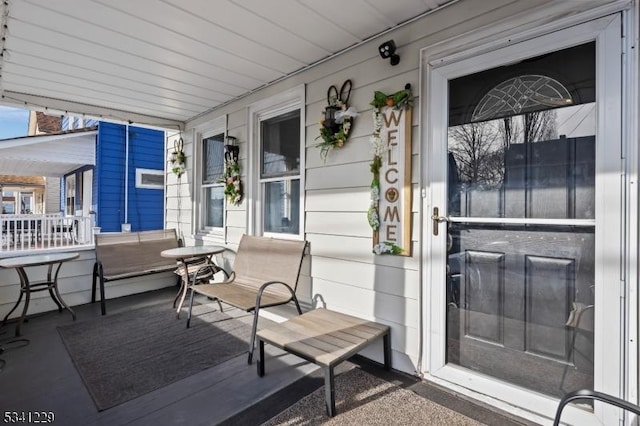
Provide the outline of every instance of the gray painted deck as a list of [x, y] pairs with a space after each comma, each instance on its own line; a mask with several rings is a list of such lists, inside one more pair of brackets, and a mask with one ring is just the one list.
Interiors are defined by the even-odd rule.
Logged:
[[[261, 423], [323, 384], [322, 376], [316, 367], [295, 356], [287, 354], [269, 345], [265, 347], [268, 365], [267, 374], [261, 378], [257, 376], [256, 365], [247, 365], [245, 353], [219, 365], [102, 412], [98, 412], [59, 336], [55, 327], [72, 323], [70, 313], [57, 311], [32, 316], [23, 326], [22, 334], [31, 341], [27, 347], [6, 350], [0, 357], [8, 363], [0, 374], [0, 414], [10, 411], [53, 411], [57, 425], [199, 425], [234, 424], [251, 425]], [[360, 358], [353, 359], [368, 371], [394, 383], [413, 390], [418, 394], [487, 424], [496, 425], [528, 424], [527, 422], [503, 415], [408, 376], [382, 370]], [[176, 288], [162, 290], [109, 300], [108, 316], [165, 300], [169, 310]], [[96, 303], [74, 307], [79, 320], [100, 317], [100, 304]], [[15, 323], [10, 323], [0, 329], [0, 345], [13, 337]], [[251, 319], [245, 312], [231, 308], [224, 308], [226, 312], [249, 323]], [[261, 327], [270, 322], [261, 317]], [[179, 321], [186, 321], [184, 314]]]
[[[244, 354], [219, 365], [128, 402], [102, 412], [98, 412], [67, 352], [56, 329], [58, 325], [70, 324], [73, 320], [67, 311], [60, 313], [56, 311], [31, 317], [22, 327], [23, 337], [30, 339], [30, 344], [22, 348], [10, 349], [0, 355], [7, 363], [0, 375], [0, 413], [7, 411], [51, 411], [55, 413], [56, 423], [64, 425], [135, 425], [216, 424], [250, 406], [307, 374], [315, 368], [299, 359], [271, 348], [270, 373], [261, 379], [257, 376], [255, 363], [249, 367]], [[176, 289], [170, 289], [110, 300], [108, 315], [139, 307], [165, 299], [169, 310]], [[100, 307], [98, 303], [74, 307], [79, 320], [100, 316]], [[15, 324], [10, 322], [0, 330], [0, 341], [5, 341], [13, 336]], [[244, 322], [250, 320], [246, 313], [230, 308], [224, 312], [241, 317]], [[180, 321], [186, 321], [185, 314]]]

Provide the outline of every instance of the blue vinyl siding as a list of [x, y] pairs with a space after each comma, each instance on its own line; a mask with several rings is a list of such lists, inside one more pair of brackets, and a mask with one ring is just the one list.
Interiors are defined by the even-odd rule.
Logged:
[[[98, 195], [96, 225], [101, 227], [103, 232], [116, 232], [121, 230], [121, 224], [125, 222], [125, 168], [126, 126], [111, 123], [99, 122], [98, 139], [96, 150], [96, 186], [93, 193]], [[135, 187], [136, 168], [164, 170], [164, 132], [155, 130], [129, 126], [129, 136], [128, 205], [127, 221], [131, 224], [131, 231], [162, 229], [164, 225], [164, 191], [159, 189], [139, 189]]]

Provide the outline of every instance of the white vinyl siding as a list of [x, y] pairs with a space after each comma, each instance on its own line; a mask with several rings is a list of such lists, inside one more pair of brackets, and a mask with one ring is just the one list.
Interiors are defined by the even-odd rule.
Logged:
[[[507, 22], [515, 16], [529, 16], [533, 19], [563, 14], [562, 8], [576, 7], [545, 0], [521, 2], [491, 0], [484, 2], [462, 1], [367, 43], [349, 50], [345, 53], [220, 108], [213, 114], [196, 118], [188, 127], [202, 126], [218, 114], [228, 114], [228, 132], [238, 136], [241, 146], [241, 158], [254, 147], [246, 146], [254, 131], [250, 110], [272, 98], [297, 90], [304, 83], [305, 148], [303, 176], [304, 214], [303, 236], [310, 242], [309, 268], [305, 263], [297, 294], [303, 304], [327, 307], [390, 325], [392, 330], [393, 367], [407, 372], [424, 371], [420, 350], [420, 288], [421, 284], [420, 249], [422, 211], [420, 163], [428, 154], [421, 151], [419, 82], [420, 78], [419, 58], [420, 50], [459, 35], [476, 32], [479, 44], [496, 22]], [[371, 101], [376, 90], [391, 94], [404, 88], [407, 83], [411, 84], [414, 96], [412, 139], [412, 256], [373, 256], [372, 251], [372, 233], [366, 218], [371, 180], [370, 165], [372, 156], [369, 138], [373, 129]], [[339, 85], [352, 78], [353, 88], [349, 104], [358, 111], [349, 140], [341, 149], [331, 151], [324, 161], [318, 148], [319, 122], [327, 102], [326, 97], [328, 86]], [[234, 249], [243, 233], [253, 231], [255, 208], [250, 199], [227, 213], [227, 242]], [[377, 46], [388, 39], [395, 39], [401, 59], [399, 65], [393, 66], [379, 56]], [[252, 181], [251, 174], [259, 171], [256, 164], [250, 163], [243, 169], [243, 183]], [[370, 354], [373, 359], [382, 360], [375, 346]], [[539, 24], [527, 24], [523, 30]]]

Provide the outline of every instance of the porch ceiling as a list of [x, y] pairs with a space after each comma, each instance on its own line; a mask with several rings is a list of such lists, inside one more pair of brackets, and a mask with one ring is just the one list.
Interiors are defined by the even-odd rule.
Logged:
[[68, 133], [63, 133], [52, 135], [42, 135], [0, 140], [0, 169], [4, 175], [33, 176], [61, 177], [70, 172], [86, 165], [95, 165], [95, 141], [97, 130]]
[[124, 120], [160, 126], [170, 126], [187, 121], [218, 106], [295, 72], [429, 11], [457, 0], [241, 0], [134, 0], [3, 0], [3, 34], [0, 85], [2, 92], [2, 103], [48, 109], [58, 112], [75, 112], [108, 119]]

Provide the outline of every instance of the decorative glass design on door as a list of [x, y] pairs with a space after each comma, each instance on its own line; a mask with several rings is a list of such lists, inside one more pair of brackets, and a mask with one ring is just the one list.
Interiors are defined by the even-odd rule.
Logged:
[[528, 389], [555, 396], [580, 388], [593, 388], [594, 366], [594, 326], [595, 144], [595, 43], [589, 43], [449, 81], [448, 169], [447, 363], [461, 366]]

